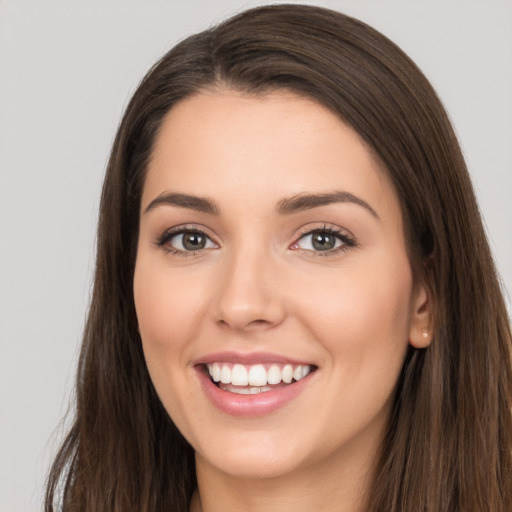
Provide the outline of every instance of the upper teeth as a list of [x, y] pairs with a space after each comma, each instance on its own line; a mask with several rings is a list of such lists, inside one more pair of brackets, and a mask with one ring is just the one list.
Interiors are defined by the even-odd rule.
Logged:
[[268, 365], [259, 364], [253, 365], [248, 365], [224, 363], [216, 363], [207, 364], [208, 371], [213, 380], [225, 384], [229, 384], [241, 386], [264, 386], [268, 384], [278, 384], [282, 381], [288, 384], [294, 379], [298, 381], [310, 373], [311, 369], [311, 365], [293, 365], [289, 364], [283, 365], [274, 364]]

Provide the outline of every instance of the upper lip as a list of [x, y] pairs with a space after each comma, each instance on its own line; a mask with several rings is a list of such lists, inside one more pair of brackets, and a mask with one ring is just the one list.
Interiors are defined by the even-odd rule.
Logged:
[[208, 364], [218, 362], [236, 363], [246, 365], [262, 364], [269, 363], [300, 365], [309, 365], [313, 366], [313, 363], [306, 361], [288, 357], [282, 355], [265, 352], [239, 353], [235, 352], [219, 352], [206, 355], [197, 359], [192, 362], [192, 366]]

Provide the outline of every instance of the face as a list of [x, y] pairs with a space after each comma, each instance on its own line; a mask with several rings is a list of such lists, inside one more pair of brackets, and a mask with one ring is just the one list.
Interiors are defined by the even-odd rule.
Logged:
[[258, 97], [224, 90], [196, 95], [179, 103], [168, 113], [158, 136], [145, 181], [141, 205], [140, 230], [134, 281], [135, 304], [146, 362], [156, 390], [171, 418], [196, 451], [198, 464], [231, 475], [252, 478], [275, 477], [324, 468], [369, 466], [380, 443], [389, 417], [391, 399], [409, 342], [421, 346], [421, 330], [425, 325], [426, 294], [421, 286], [414, 286], [404, 238], [400, 206], [388, 178], [359, 136], [336, 116], [315, 102], [281, 91]]

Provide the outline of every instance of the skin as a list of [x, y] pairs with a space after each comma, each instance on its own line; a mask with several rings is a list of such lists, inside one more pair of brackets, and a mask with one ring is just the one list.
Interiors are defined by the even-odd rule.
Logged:
[[[198, 487], [190, 509], [196, 511], [355, 511], [364, 509], [364, 494], [388, 420], [393, 391], [409, 344], [422, 348], [431, 341], [422, 332], [429, 327], [430, 311], [427, 290], [414, 281], [406, 250], [400, 206], [387, 175], [356, 133], [327, 109], [308, 99], [286, 92], [274, 92], [258, 97], [225, 89], [200, 93], [179, 103], [167, 115], [156, 141], [142, 196], [139, 241], [134, 280], [134, 298], [147, 366], [159, 396], [172, 419], [196, 451]], [[317, 367], [300, 394], [280, 409], [262, 417], [236, 417], [219, 410], [204, 396], [193, 361], [220, 350], [241, 353], [268, 352], [309, 362]], [[374, 212], [355, 202], [338, 202], [284, 214], [275, 212], [281, 200], [303, 194], [330, 193], [343, 190], [364, 201]], [[184, 252], [178, 236], [161, 246], [157, 242], [169, 228], [179, 227], [200, 228], [211, 240], [203, 250]], [[354, 240], [353, 247], [337, 241], [342, 250], [314, 252], [307, 232], [327, 226]], [[204, 197], [216, 202], [218, 215], [168, 203], [150, 204], [160, 195], [172, 192]]]

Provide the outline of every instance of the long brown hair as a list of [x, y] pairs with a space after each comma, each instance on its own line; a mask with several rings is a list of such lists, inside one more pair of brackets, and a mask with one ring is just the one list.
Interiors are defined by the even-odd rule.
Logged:
[[428, 283], [434, 304], [435, 335], [430, 348], [419, 350], [410, 347], [397, 386], [392, 414], [368, 496], [368, 510], [393, 512], [512, 511], [512, 375], [510, 326], [500, 287], [463, 157], [444, 108], [427, 80], [413, 62], [391, 41], [360, 21], [326, 9], [308, 6], [278, 5], [248, 10], [213, 28], [186, 39], [164, 56], [146, 75], [129, 103], [113, 144], [102, 193], [94, 287], [77, 373], [75, 421], [50, 470], [46, 499], [46, 512], [61, 508], [66, 512], [89, 511], [136, 512], [187, 511], [196, 484], [193, 449], [186, 443], [157, 398], [144, 361], [134, 307], [132, 287], [137, 242], [140, 201], [146, 167], [163, 117], [177, 102], [201, 90], [225, 87], [256, 94], [277, 89], [291, 90], [318, 101], [354, 128], [380, 160], [396, 189], [402, 208], [410, 261], [416, 279]]

